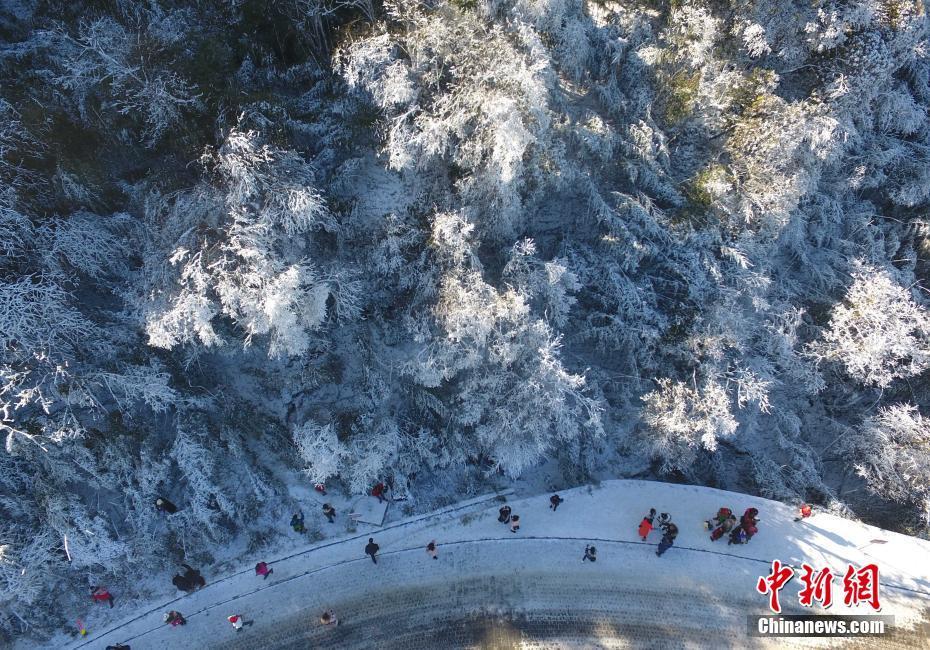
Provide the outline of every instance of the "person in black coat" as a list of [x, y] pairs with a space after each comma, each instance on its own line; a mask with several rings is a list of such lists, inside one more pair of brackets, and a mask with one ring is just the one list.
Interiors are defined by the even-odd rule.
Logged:
[[371, 557], [373, 563], [377, 564], [376, 555], [379, 550], [379, 545], [375, 544], [373, 538], [369, 538], [368, 543], [365, 548], [365, 553]]
[[583, 562], [587, 561], [596, 562], [596, 547], [589, 545], [586, 546], [583, 558]]
[[324, 514], [327, 518], [329, 523], [334, 523], [334, 517], [336, 514], [336, 510], [332, 505], [328, 503], [324, 503], [322, 509]]
[[672, 547], [675, 539], [667, 534], [664, 534], [657, 548], [656, 555], [659, 556], [663, 555], [668, 549]]
[[512, 510], [508, 505], [503, 505], [499, 510], [499, 516], [498, 521], [502, 523], [509, 523]]
[[678, 533], [678, 529], [676, 525], [669, 521], [661, 526], [663, 532], [663, 536], [658, 546], [656, 555], [660, 556], [672, 546]]
[[158, 512], [165, 512], [169, 514], [173, 514], [177, 512], [178, 509], [177, 506], [168, 500], [162, 497], [158, 497], [155, 501], [155, 507]]
[[192, 587], [192, 588], [205, 586], [205, 580], [200, 571], [186, 564], [181, 564], [185, 569], [184, 577]]
[[553, 494], [550, 498], [550, 507], [553, 511], [557, 510], [557, 507], [565, 500], [557, 494]]

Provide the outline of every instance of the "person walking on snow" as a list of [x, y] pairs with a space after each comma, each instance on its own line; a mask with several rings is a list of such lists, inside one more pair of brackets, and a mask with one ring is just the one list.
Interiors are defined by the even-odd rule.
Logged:
[[511, 527], [510, 528], [512, 533], [516, 533], [520, 527], [520, 519], [518, 515], [513, 515], [510, 519], [511, 523]]
[[332, 505], [328, 503], [324, 503], [322, 509], [324, 514], [327, 518], [329, 523], [334, 523], [334, 517], [336, 514], [336, 510]]
[[386, 500], [383, 495], [384, 491], [384, 485], [382, 482], [378, 482], [371, 490], [371, 495], [377, 497], [380, 503], [385, 502]]
[[812, 505], [806, 503], [802, 503], [799, 509], [799, 516], [793, 520], [796, 522], [811, 517], [813, 513]]
[[105, 587], [99, 586], [91, 586], [91, 597], [94, 602], [108, 602], [110, 608], [113, 608], [114, 604], [114, 598], [110, 592]]
[[429, 542], [426, 548], [426, 552], [434, 559], [438, 559], [437, 547], [434, 539], [433, 541]]
[[648, 534], [652, 531], [653, 523], [656, 513], [655, 509], [651, 508], [648, 515], [645, 516], [641, 522], [638, 529], [638, 533], [642, 541], [646, 542]]
[[376, 555], [379, 550], [379, 545], [375, 544], [373, 538], [369, 538], [368, 543], [365, 548], [365, 553], [371, 557], [373, 563], [377, 564]]
[[175, 504], [161, 497], [157, 497], [155, 501], [155, 509], [159, 512], [165, 512], [169, 514], [173, 514], [177, 512], [177, 508]]
[[326, 625], [334, 625], [338, 626], [340, 623], [333, 610], [330, 609], [323, 612], [320, 618], [321, 624]]
[[673, 544], [678, 532], [677, 526], [669, 521], [662, 526], [663, 530], [663, 536], [658, 546], [656, 555], [660, 556], [666, 552]]
[[589, 545], [585, 546], [585, 551], [582, 562], [587, 561], [596, 562], [596, 547]]
[[302, 533], [305, 531], [304, 522], [304, 517], [301, 510], [297, 512], [299, 513], [294, 514], [290, 522], [290, 525], [294, 531], [298, 533]]
[[658, 520], [659, 527], [663, 527], [667, 524], [671, 522], [671, 514], [664, 512], [659, 515]]
[[165, 623], [169, 624], [173, 627], [186, 624], [186, 620], [178, 611], [171, 610], [162, 617]]
[[314, 489], [322, 495], [325, 496], [326, 494], [325, 484], [321, 482], [314, 484]]
[[557, 494], [553, 494], [550, 498], [550, 507], [553, 511], [557, 510], [557, 507], [565, 500]]
[[499, 516], [498, 521], [502, 523], [508, 523], [510, 520], [512, 509], [507, 505], [503, 505], [499, 510]]
[[262, 576], [263, 580], [273, 573], [273, 568], [269, 567], [267, 563], [262, 561], [257, 563], [255, 567], [255, 572], [256, 576]]
[[245, 626], [249, 626], [253, 625], [254, 621], [245, 621], [241, 614], [235, 614], [226, 618], [232, 624], [234, 629], [238, 632]]

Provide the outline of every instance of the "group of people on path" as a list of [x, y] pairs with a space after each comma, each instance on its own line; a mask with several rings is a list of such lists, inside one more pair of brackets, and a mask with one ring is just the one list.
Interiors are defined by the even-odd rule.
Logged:
[[637, 531], [642, 541], [646, 541], [649, 535], [657, 523], [662, 532], [662, 536], [657, 548], [656, 555], [661, 556], [673, 545], [679, 531], [677, 525], [672, 522], [670, 514], [664, 512], [658, 515], [658, 522], [656, 522], [656, 512], [655, 508], [651, 508], [648, 514], [643, 518], [638, 527]]
[[[716, 541], [729, 533], [729, 544], [746, 544], [758, 532], [759, 512], [755, 507], [747, 508], [739, 520], [728, 507], [721, 507], [714, 516], [704, 522], [705, 528], [710, 531], [710, 541]], [[646, 542], [651, 532], [656, 528], [661, 529], [662, 535], [655, 554], [661, 557], [674, 543], [679, 531], [670, 514], [665, 512], [657, 515], [655, 508], [650, 508], [636, 529], [641, 541]], [[205, 579], [198, 570], [184, 563], [185, 574], [175, 575], [172, 581], [181, 591], [190, 591], [205, 586]], [[510, 505], [504, 504], [499, 510], [498, 522], [509, 524], [511, 532], [516, 533], [520, 527], [520, 516], [513, 513]], [[104, 586], [92, 586], [91, 597], [95, 602], [107, 602], [112, 609], [114, 598]], [[174, 627], [185, 625], [187, 621], [179, 611], [171, 610], [163, 616], [164, 622]], [[255, 622], [245, 620], [242, 614], [233, 614], [226, 618], [237, 632]], [[364, 550], [375, 565], [380, 547], [371, 536]], [[255, 575], [267, 579], [274, 571], [266, 562], [258, 562], [255, 566]], [[156, 500], [156, 507], [159, 511], [172, 513], [178, 511], [175, 505], [161, 497]], [[322, 625], [338, 625], [339, 621], [332, 610], [325, 610], [319, 619]], [[305, 532], [303, 512], [294, 513], [290, 525], [297, 532]], [[586, 545], [581, 562], [596, 562], [598, 550], [592, 545]], [[804, 520], [813, 514], [812, 506], [805, 503], [800, 506], [799, 515], [794, 521]], [[550, 498], [550, 508], [554, 513], [566, 499], [554, 493]], [[426, 547], [427, 554], [433, 559], [438, 559], [437, 541], [431, 540]], [[331, 524], [336, 513], [331, 504], [324, 503], [323, 512]], [[379, 483], [372, 489], [372, 496], [383, 499], [384, 484]], [[107, 650], [130, 650], [129, 645], [117, 644], [113, 646], [107, 646]], [[316, 489], [325, 495], [325, 490], [319, 484]]]
[[[387, 501], [386, 493], [393, 490], [393, 481], [387, 478], [387, 485], [383, 482], [379, 481], [373, 486], [369, 492], [371, 496], [377, 498], [380, 504]], [[303, 511], [299, 511], [293, 514], [290, 523], [290, 527], [297, 533], [307, 533]], [[330, 502], [322, 503], [322, 512], [329, 523], [335, 523], [335, 519], [337, 512], [334, 506]], [[322, 495], [327, 495], [324, 483], [316, 483], [313, 488]]]
[[[704, 522], [705, 528], [711, 531], [710, 540], [716, 541], [729, 532], [729, 544], [746, 544], [758, 531], [758, 509], [753, 507], [747, 508], [742, 517], [738, 520], [729, 507], [721, 507], [715, 516]], [[678, 535], [678, 526], [671, 521], [671, 516], [667, 513], [661, 513], [656, 524], [656, 510], [652, 507], [649, 512], [641, 521], [637, 531], [641, 541], [645, 542], [656, 525], [662, 530], [662, 536], [656, 551], [656, 556], [661, 556], [674, 545], [674, 541]], [[811, 508], [805, 504], [809, 514]]]
[[758, 531], [758, 510], [753, 507], [748, 508], [739, 520], [728, 507], [721, 507], [715, 516], [705, 522], [705, 527], [711, 531], [710, 538], [712, 542], [719, 539], [725, 534], [729, 533], [728, 545], [735, 544], [747, 544]]

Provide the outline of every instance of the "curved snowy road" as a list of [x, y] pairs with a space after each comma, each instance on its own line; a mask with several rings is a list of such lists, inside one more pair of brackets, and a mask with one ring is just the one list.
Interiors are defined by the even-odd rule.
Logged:
[[[522, 647], [574, 648], [645, 647], [849, 647], [894, 648], [928, 647], [930, 592], [930, 543], [822, 513], [805, 522], [794, 522], [794, 508], [773, 501], [706, 488], [636, 481], [607, 481], [600, 485], [564, 491], [565, 503], [554, 513], [548, 506], [548, 494], [508, 500], [524, 524], [517, 535], [495, 519], [500, 503], [489, 497], [316, 545], [279, 558], [265, 555], [276, 571], [266, 582], [253, 575], [254, 558], [244, 557], [242, 571], [216, 579], [192, 595], [155, 602], [120, 623], [93, 625], [101, 634], [70, 645], [74, 648], [99, 648], [116, 641], [129, 641], [134, 650], [150, 648], [415, 648]], [[830, 567], [835, 575], [833, 614], [872, 613], [868, 607], [844, 607], [842, 577], [846, 567], [876, 562], [881, 570], [881, 614], [894, 616], [897, 636], [861, 640], [761, 639], [747, 637], [747, 615], [768, 613], [768, 599], [754, 589], [759, 576], [768, 574], [773, 559], [798, 568], [803, 561], [817, 568]], [[760, 509], [760, 532], [748, 546], [711, 543], [700, 521], [723, 504], [739, 512], [750, 506]], [[635, 530], [647, 507], [670, 512], [681, 530], [675, 546], [660, 558], [655, 555], [656, 532], [643, 544]], [[796, 605], [800, 580], [796, 578], [781, 592], [785, 613], [811, 613]], [[324, 628], [317, 620], [322, 609], [332, 607], [344, 622], [337, 628]], [[187, 626], [170, 629], [160, 618], [170, 608], [188, 616]], [[382, 547], [377, 566], [362, 552], [369, 535]], [[236, 633], [225, 619], [239, 613], [255, 624]], [[586, 542], [598, 546], [597, 564], [581, 562]], [[429, 559], [424, 546], [434, 538], [439, 545], [439, 560]]]
[[[819, 647], [904, 648], [927, 647], [929, 639], [920, 629], [893, 639], [851, 641], [832, 639], [749, 639], [746, 634], [748, 613], [766, 613], [765, 601], [738, 586], [757, 576], [756, 568], [734, 558], [731, 566], [721, 572], [716, 562], [702, 564], [700, 553], [673, 548], [664, 558], [656, 558], [651, 547], [600, 541], [598, 563], [582, 563], [582, 541], [507, 538], [446, 546], [440, 559], [432, 562], [421, 550], [400, 551], [381, 557], [377, 566], [364, 558], [315, 575], [309, 583], [306, 608], [290, 602], [295, 611], [270, 625], [245, 630], [217, 647], [238, 650], [321, 648], [359, 649], [390, 648], [413, 650], [468, 648], [600, 648]], [[326, 593], [339, 593], [344, 585], [364, 583], [357, 598], [339, 600], [326, 598]], [[342, 622], [337, 628], [320, 625], [318, 618], [322, 607], [333, 607]], [[811, 613], [785, 599], [784, 613]], [[401, 588], [389, 586], [411, 580], [420, 584]], [[552, 566], [550, 571], [539, 572], [540, 559]]]

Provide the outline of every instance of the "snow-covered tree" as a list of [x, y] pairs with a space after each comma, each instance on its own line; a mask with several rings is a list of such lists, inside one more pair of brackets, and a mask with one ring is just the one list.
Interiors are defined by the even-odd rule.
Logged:
[[688, 471], [700, 450], [715, 452], [719, 441], [732, 437], [738, 427], [737, 422], [731, 413], [731, 404], [726, 392], [717, 383], [705, 382], [699, 389], [667, 378], [658, 380], [658, 388], [644, 396], [642, 419], [646, 429], [642, 442], [651, 458], [660, 464], [663, 472], [674, 470]]
[[885, 498], [911, 505], [925, 527], [930, 527], [930, 424], [913, 404], [895, 404], [882, 408], [843, 440], [842, 447], [850, 454], [859, 475], [865, 479], [870, 489]]
[[915, 376], [930, 367], [930, 317], [924, 307], [916, 302], [908, 290], [897, 282], [887, 270], [865, 267], [853, 274], [853, 281], [842, 304], [836, 306], [822, 339], [812, 344], [810, 350], [817, 360], [840, 363], [852, 378], [864, 384], [886, 387], [896, 378]]

